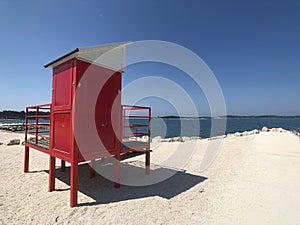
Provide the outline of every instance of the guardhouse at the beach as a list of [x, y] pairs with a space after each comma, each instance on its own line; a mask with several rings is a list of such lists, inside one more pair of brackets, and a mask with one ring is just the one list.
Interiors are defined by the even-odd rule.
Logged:
[[125, 153], [134, 152], [145, 153], [146, 173], [149, 173], [150, 157], [150, 125], [151, 111], [150, 107], [134, 106], [121, 106], [122, 73], [124, 69], [126, 42], [92, 47], [78, 48], [47, 64], [45, 68], [51, 67], [53, 72], [52, 79], [52, 102], [48, 104], [26, 107], [26, 116], [25, 147], [24, 173], [29, 171], [29, 148], [36, 149], [49, 155], [49, 191], [55, 191], [55, 164], [56, 158], [61, 159], [61, 171], [65, 171], [65, 162], [70, 162], [70, 207], [77, 205], [78, 180], [78, 164], [84, 162], [90, 162], [90, 177], [95, 176], [95, 160], [107, 157], [114, 157], [114, 185], [117, 189], [120, 185], [120, 156]]

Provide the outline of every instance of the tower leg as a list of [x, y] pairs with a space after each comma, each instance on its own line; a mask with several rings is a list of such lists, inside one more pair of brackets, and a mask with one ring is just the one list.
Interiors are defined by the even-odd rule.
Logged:
[[73, 207], [77, 205], [78, 193], [78, 164], [77, 162], [73, 162], [71, 165], [70, 182], [70, 206]]
[[114, 187], [116, 188], [120, 188], [120, 153], [119, 153], [113, 158], [115, 158], [114, 162], [115, 176], [115, 180]]
[[90, 178], [94, 178], [96, 174], [95, 169], [95, 160], [91, 160], [90, 165]]
[[55, 164], [56, 158], [52, 156], [50, 156], [49, 174], [49, 192], [54, 191], [55, 189]]
[[65, 172], [65, 161], [63, 160], [61, 160], [61, 165], [60, 170], [61, 172]]
[[146, 163], [146, 173], [147, 175], [150, 174], [150, 150], [147, 150], [146, 154], [145, 158], [146, 156], [146, 161], [145, 159]]
[[29, 147], [27, 146], [25, 146], [25, 150], [24, 161], [24, 171], [25, 173], [28, 172], [29, 168]]

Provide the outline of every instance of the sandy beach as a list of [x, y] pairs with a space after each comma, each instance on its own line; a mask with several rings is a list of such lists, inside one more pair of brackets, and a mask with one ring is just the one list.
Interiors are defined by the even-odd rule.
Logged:
[[[221, 144], [217, 156], [209, 168], [204, 171], [200, 171], [200, 164], [208, 146], [220, 140], [192, 140], [184, 142], [161, 143], [152, 145], [153, 151], [151, 157], [151, 174], [155, 174], [159, 170], [169, 170], [178, 171], [175, 175], [160, 183], [141, 187], [122, 185], [120, 189], [113, 189], [113, 183], [99, 175], [90, 180], [87, 163], [79, 166], [79, 207], [69, 208], [69, 172], [68, 167], [64, 173], [59, 171], [59, 160], [57, 160], [56, 187], [55, 192], [48, 192], [48, 156], [35, 150], [30, 151], [30, 170], [28, 174], [23, 173], [23, 156], [24, 146], [20, 145], [10, 146], [5, 145], [11, 138], [19, 138], [23, 141], [23, 135], [5, 132], [0, 132], [0, 158], [0, 224], [7, 224], [103, 224], [300, 224], [300, 139], [290, 132], [263, 132], [241, 137], [229, 136], [221, 140]], [[189, 149], [188, 153], [192, 154], [186, 164], [180, 168], [171, 168], [166, 166], [166, 161], [179, 146], [183, 149]], [[144, 156], [134, 156], [123, 160], [122, 164], [143, 169]], [[107, 162], [97, 161], [97, 169], [110, 168]]]

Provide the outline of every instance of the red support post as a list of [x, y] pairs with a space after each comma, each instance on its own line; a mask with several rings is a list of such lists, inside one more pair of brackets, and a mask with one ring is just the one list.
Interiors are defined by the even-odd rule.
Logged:
[[61, 172], [65, 172], [65, 161], [63, 160], [61, 160], [61, 165], [60, 170]]
[[100, 159], [101, 164], [105, 164], [107, 161], [107, 157], [104, 157]]
[[24, 165], [24, 171], [25, 173], [28, 172], [29, 168], [29, 147], [27, 146], [25, 146], [25, 150]]
[[73, 207], [77, 205], [78, 193], [78, 163], [76, 162], [72, 162], [74, 163], [71, 163], [70, 183], [70, 206]]
[[50, 159], [49, 172], [49, 192], [54, 191], [55, 189], [55, 164], [56, 158], [50, 155]]
[[116, 188], [120, 188], [120, 153], [118, 152], [114, 157], [115, 160], [114, 161], [115, 178], [114, 187]]
[[145, 159], [146, 163], [146, 174], [149, 175], [150, 173], [150, 150], [148, 149], [146, 153], [146, 161]]
[[38, 139], [39, 131], [38, 133], [39, 126], [38, 128], [39, 122], [39, 118], [38, 120], [39, 114], [39, 106], [36, 106], [36, 116], [35, 114], [36, 118], [35, 116], [36, 123], [35, 130], [35, 143], [38, 144]]
[[28, 127], [28, 107], [26, 107], [25, 122], [25, 143], [27, 141], [27, 137]]
[[[148, 108], [148, 146], [150, 147], [151, 131], [150, 127], [151, 119], [151, 108]], [[147, 149], [146, 156], [146, 174], [149, 175], [150, 173], [150, 149]]]
[[95, 169], [95, 160], [91, 160], [90, 165], [90, 178], [94, 178], [96, 174]]

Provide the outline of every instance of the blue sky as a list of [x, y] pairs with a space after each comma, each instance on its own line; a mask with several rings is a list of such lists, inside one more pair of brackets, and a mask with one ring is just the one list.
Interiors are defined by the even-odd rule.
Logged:
[[[99, 0], [49, 1], [32, 1], [2, 0], [0, 4], [0, 26], [1, 30], [0, 43], [0, 75], [1, 79], [0, 98], [0, 110], [8, 109], [23, 110], [28, 105], [47, 103], [51, 101], [51, 69], [43, 69], [43, 65], [75, 48], [129, 40], [135, 41], [144, 40], [162, 40], [176, 43], [189, 49], [201, 57], [213, 71], [221, 86], [226, 102], [228, 114], [251, 115], [271, 114], [286, 115], [300, 114], [300, 6], [300, 1], [175, 1], [171, 0], [159, 1], [103, 1]], [[140, 77], [158, 74], [179, 83], [194, 100], [200, 115], [209, 115], [209, 106], [203, 94], [184, 73], [169, 66], [151, 63], [130, 66], [124, 74], [124, 86]], [[152, 105], [155, 115], [163, 115], [174, 114], [172, 107], [161, 99], [147, 98], [140, 103]]]

